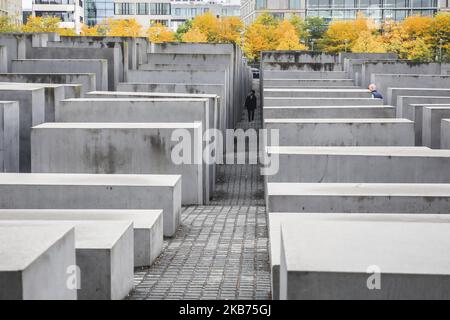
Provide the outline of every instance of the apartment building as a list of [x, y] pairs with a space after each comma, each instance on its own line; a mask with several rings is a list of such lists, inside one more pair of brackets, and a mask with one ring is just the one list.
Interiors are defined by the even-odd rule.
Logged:
[[57, 17], [61, 19], [60, 27], [74, 29], [78, 34], [81, 30], [81, 27], [84, 22], [84, 0], [33, 0], [32, 9], [32, 15], [39, 17], [45, 17], [50, 16]]
[[22, 0], [0, 0], [0, 16], [9, 16], [11, 20], [11, 22], [19, 24], [22, 22]]

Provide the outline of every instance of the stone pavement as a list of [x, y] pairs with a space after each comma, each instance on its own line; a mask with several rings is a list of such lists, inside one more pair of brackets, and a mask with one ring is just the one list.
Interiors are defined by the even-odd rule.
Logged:
[[[163, 253], [150, 268], [139, 269], [135, 271], [135, 288], [129, 298], [136, 299], [270, 299], [270, 273], [268, 247], [268, 233], [264, 200], [263, 177], [259, 175], [258, 165], [217, 165], [218, 178], [216, 184], [216, 190], [210, 205], [183, 207], [182, 224], [174, 238], [165, 241]], [[242, 114], [242, 119], [237, 128], [261, 128], [261, 109], [257, 108], [254, 122], [248, 124], [246, 112]], [[258, 93], [259, 83], [255, 80], [253, 86]]]

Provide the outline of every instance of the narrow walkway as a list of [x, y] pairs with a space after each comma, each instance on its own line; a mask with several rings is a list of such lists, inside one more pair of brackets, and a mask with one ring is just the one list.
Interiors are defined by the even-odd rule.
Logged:
[[[263, 187], [263, 177], [259, 175], [258, 165], [218, 165], [217, 170], [216, 190], [210, 205], [183, 207], [182, 225], [174, 238], [165, 241], [163, 252], [156, 262], [149, 268], [142, 269], [135, 272], [135, 289], [129, 299], [270, 299], [270, 273], [268, 249], [268, 236]], [[254, 122], [248, 124], [246, 112], [242, 117], [242, 121], [236, 127], [241, 128], [259, 128], [261, 123], [261, 113], [258, 107]], [[256, 80], [253, 86], [258, 93], [259, 84]]]

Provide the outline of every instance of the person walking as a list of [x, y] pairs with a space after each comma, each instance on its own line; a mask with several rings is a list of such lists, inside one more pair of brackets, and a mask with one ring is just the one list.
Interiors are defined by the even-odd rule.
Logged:
[[248, 113], [248, 121], [250, 122], [254, 120], [254, 116], [255, 110], [257, 107], [257, 98], [255, 92], [255, 90], [251, 90], [250, 94], [247, 97], [245, 103], [245, 108], [247, 109]]

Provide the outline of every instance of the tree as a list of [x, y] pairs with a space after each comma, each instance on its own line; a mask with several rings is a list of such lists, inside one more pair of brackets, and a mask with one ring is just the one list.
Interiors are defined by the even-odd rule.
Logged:
[[108, 36], [129, 37], [137, 37], [142, 36], [143, 32], [142, 26], [138, 23], [136, 19], [117, 19], [109, 18], [107, 21], [108, 29], [107, 34]]
[[307, 26], [305, 21], [300, 17], [299, 16], [294, 14], [290, 19], [289, 21], [294, 27], [298, 38], [302, 41], [307, 41], [310, 35], [309, 36], [309, 31], [307, 30]]
[[424, 42], [426, 41], [420, 38], [417, 38], [417, 39], [405, 42], [404, 45], [408, 50], [407, 57], [410, 60], [418, 62], [429, 62], [433, 61], [433, 54], [429, 46]]
[[219, 22], [217, 18], [212, 14], [208, 12], [204, 14], [199, 16], [195, 17], [192, 22], [192, 28], [196, 28], [197, 29], [207, 37], [208, 42], [218, 42], [219, 26]]
[[183, 42], [188, 42], [205, 43], [207, 42], [207, 38], [199, 29], [195, 28], [191, 28], [190, 30], [183, 34], [182, 39]]
[[438, 13], [434, 18], [431, 23], [430, 28], [430, 36], [431, 48], [437, 61], [450, 62], [450, 13]]
[[311, 49], [317, 49], [315, 48], [313, 43], [320, 39], [322, 39], [327, 29], [327, 25], [324, 19], [319, 17], [310, 17], [312, 16], [305, 18], [305, 29], [307, 33], [306, 42], [306, 43], [311, 44]]
[[16, 24], [12, 22], [11, 17], [7, 16], [1, 16], [0, 19], [0, 33], [8, 33], [19, 32], [20, 30], [20, 29]]
[[276, 27], [275, 31], [275, 35], [278, 42], [276, 46], [276, 50], [305, 50], [308, 48], [299, 42], [299, 38], [295, 28], [290, 21], [285, 19]]
[[216, 38], [218, 42], [223, 43], [232, 43], [241, 44], [241, 34], [243, 30], [244, 26], [241, 20], [237, 17], [224, 17], [218, 21], [218, 34]]
[[175, 33], [173, 32], [168, 28], [160, 23], [157, 23], [152, 26], [148, 28], [147, 33], [148, 38], [150, 42], [154, 43], [171, 42], [175, 41]]
[[369, 31], [362, 31], [350, 50], [353, 52], [378, 53], [387, 53], [386, 47], [382, 40], [380, 36], [375, 35]]
[[181, 41], [182, 41], [183, 36], [192, 28], [192, 20], [186, 20], [185, 22], [178, 26], [175, 36], [176, 40]]
[[81, 28], [81, 35], [84, 36], [99, 36], [99, 25], [95, 25], [91, 27], [88, 26], [83, 24]]
[[278, 25], [279, 24], [279, 20], [272, 15], [267, 12], [264, 12], [260, 15], [259, 15], [254, 23], [259, 24], [266, 26], [272, 26], [274, 27]]
[[66, 28], [58, 28], [57, 33], [61, 36], [77, 36], [77, 34], [75, 30], [74, 29]]
[[59, 18], [50, 16], [48, 17], [43, 17], [29, 16], [27, 20], [27, 23], [22, 27], [22, 31], [27, 33], [40, 32], [57, 32], [59, 28], [59, 25], [61, 21]]
[[262, 51], [274, 50], [275, 48], [274, 44], [276, 43], [275, 34], [275, 27], [270, 25], [269, 26], [254, 22], [248, 26], [245, 32], [244, 36], [244, 40], [243, 49], [245, 53], [247, 58], [251, 61], [258, 61], [260, 53]]

